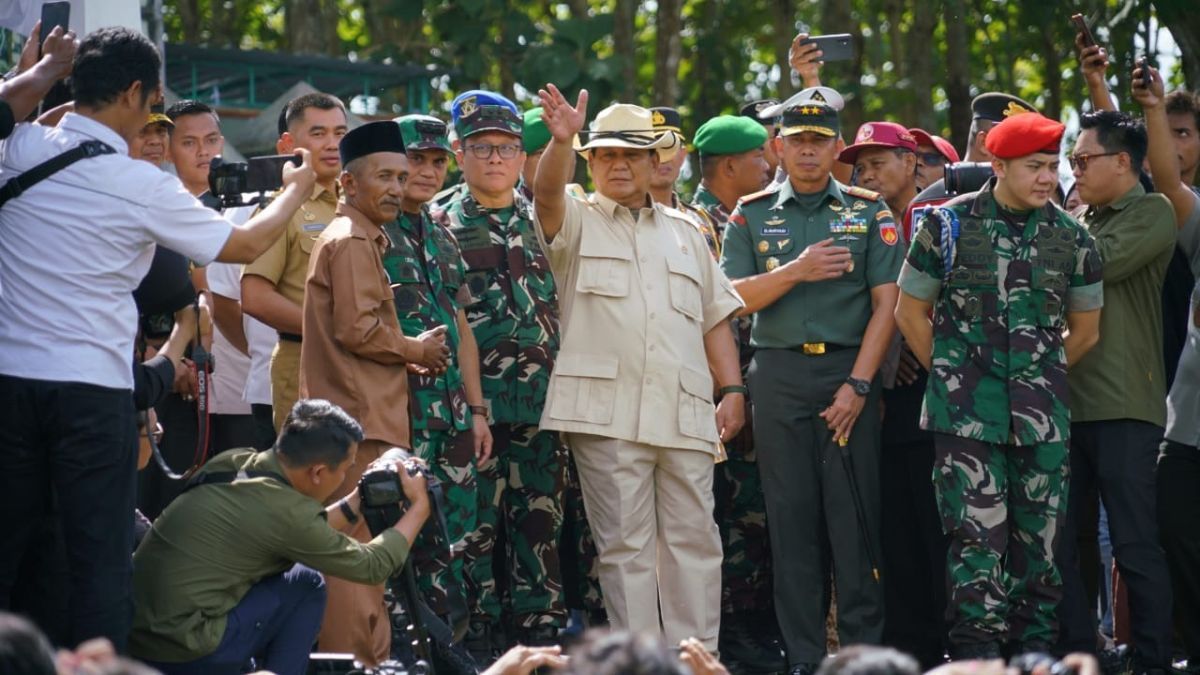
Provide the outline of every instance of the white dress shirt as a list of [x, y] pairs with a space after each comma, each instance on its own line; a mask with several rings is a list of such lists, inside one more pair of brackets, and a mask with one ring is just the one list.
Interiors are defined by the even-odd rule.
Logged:
[[49, 177], [0, 208], [0, 374], [36, 380], [87, 383], [110, 388], [133, 389], [132, 368], [137, 312], [132, 293], [148, 270], [157, 242], [203, 265], [214, 260], [232, 232], [232, 225], [191, 196], [177, 179], [147, 162], [129, 158], [127, 143], [110, 127], [75, 113], [67, 113], [57, 128], [22, 123], [0, 147], [0, 184], [88, 139], [101, 140], [118, 153], [83, 159]]

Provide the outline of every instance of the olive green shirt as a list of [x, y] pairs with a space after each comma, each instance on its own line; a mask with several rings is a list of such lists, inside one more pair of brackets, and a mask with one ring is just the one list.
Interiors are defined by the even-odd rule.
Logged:
[[133, 557], [133, 586], [135, 611], [129, 649], [133, 657], [162, 662], [188, 662], [214, 652], [225, 633], [227, 616], [256, 582], [289, 569], [298, 562], [326, 574], [365, 584], [380, 584], [402, 566], [410, 546], [403, 534], [391, 527], [368, 543], [361, 543], [329, 527], [322, 504], [298, 492], [288, 484], [274, 451], [256, 452], [250, 449], [233, 449], [212, 458], [200, 473], [249, 471], [276, 474], [270, 477], [241, 478], [233, 482], [202, 485], [187, 490], [160, 515]]
[[1166, 394], [1163, 352], [1161, 293], [1167, 268], [1173, 253], [1176, 236], [1175, 214], [1169, 200], [1161, 194], [1146, 194], [1141, 185], [1136, 186], [1109, 206], [1080, 208], [1075, 215], [1093, 237], [1103, 264], [1104, 306], [1101, 314], [1099, 342], [1068, 371], [1072, 422], [1133, 419], [1164, 426], [1166, 418]]
[[896, 283], [905, 253], [891, 212], [878, 194], [858, 187], [846, 187], [830, 177], [825, 191], [811, 194], [795, 194], [790, 180], [740, 199], [726, 226], [721, 255], [721, 268], [731, 280], [772, 272], [797, 257], [810, 245], [832, 238], [835, 246], [849, 247], [854, 267], [837, 279], [796, 284], [783, 296], [754, 315], [750, 343], [754, 348], [792, 348], [808, 343], [823, 342], [846, 346], [859, 345], [872, 314], [870, 289], [880, 285]]

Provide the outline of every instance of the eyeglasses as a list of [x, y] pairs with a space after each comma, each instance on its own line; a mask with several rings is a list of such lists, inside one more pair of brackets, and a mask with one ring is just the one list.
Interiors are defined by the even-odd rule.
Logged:
[[1122, 153], [1119, 151], [1093, 154], [1084, 153], [1068, 156], [1068, 163], [1073, 170], [1077, 169], [1082, 172], [1087, 170], [1088, 164], [1091, 160], [1096, 158], [1117, 155]]
[[485, 160], [491, 158], [494, 152], [499, 154], [500, 158], [506, 160], [515, 158], [519, 153], [521, 149], [520, 144], [500, 144], [496, 145], [488, 144], [473, 144], [465, 147], [476, 159]]
[[946, 160], [944, 156], [938, 152], [926, 152], [924, 153], [916, 153], [917, 158], [922, 165], [932, 167], [944, 165]]

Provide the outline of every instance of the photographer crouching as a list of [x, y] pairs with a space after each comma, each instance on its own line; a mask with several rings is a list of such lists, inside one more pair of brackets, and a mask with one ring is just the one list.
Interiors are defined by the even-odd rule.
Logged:
[[346, 535], [363, 516], [358, 489], [324, 509], [322, 505], [342, 484], [355, 459], [363, 433], [361, 426], [340, 408], [322, 399], [305, 399], [294, 405], [272, 450], [232, 449], [213, 458], [190, 480], [187, 489], [160, 515], [134, 557], [135, 613], [129, 651], [169, 675], [191, 673], [240, 673], [253, 657], [255, 667], [283, 675], [304, 673], [325, 605], [323, 573], [366, 584], [380, 584], [402, 568], [412, 542], [431, 511], [425, 480], [414, 464], [368, 467], [395, 469], [409, 507], [394, 525], [364, 544]]

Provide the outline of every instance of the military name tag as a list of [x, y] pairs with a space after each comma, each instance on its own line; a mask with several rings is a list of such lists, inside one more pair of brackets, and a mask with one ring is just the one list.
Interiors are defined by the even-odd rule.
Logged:
[[328, 225], [325, 223], [307, 223], [303, 225], [303, 230], [307, 232], [317, 232], [322, 231]]
[[761, 231], [762, 235], [767, 236], [786, 236], [790, 234], [790, 228], [784, 227], [764, 227]]

